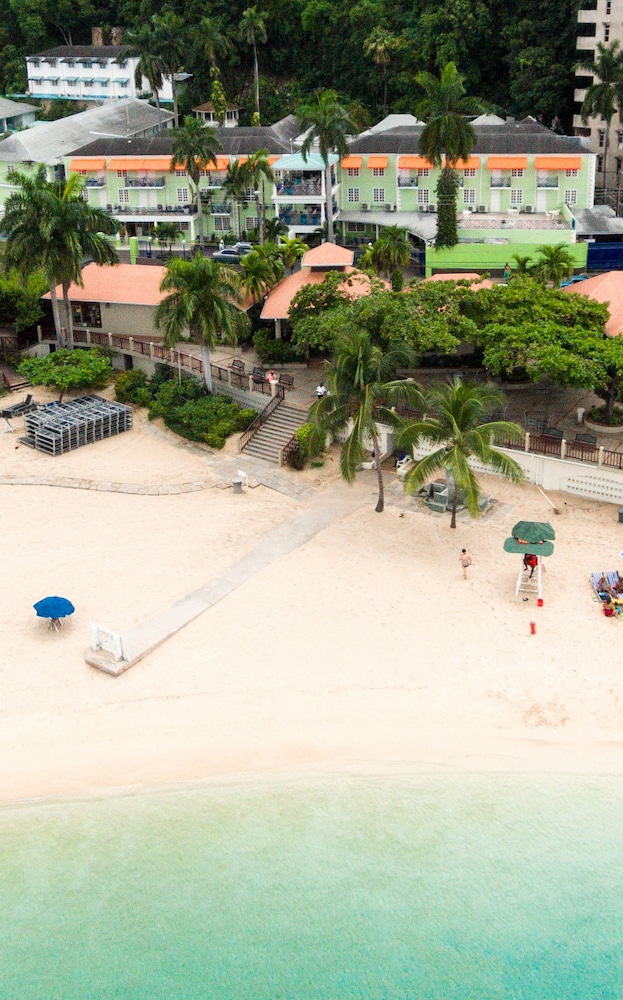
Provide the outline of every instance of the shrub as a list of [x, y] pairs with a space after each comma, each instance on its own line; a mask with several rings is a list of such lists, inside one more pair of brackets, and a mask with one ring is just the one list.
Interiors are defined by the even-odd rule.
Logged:
[[619, 426], [623, 425], [623, 409], [615, 406], [611, 421], [606, 420], [606, 412], [605, 407], [599, 406], [589, 410], [584, 414], [585, 418], [592, 422], [606, 426]]
[[62, 400], [64, 392], [70, 389], [100, 388], [106, 385], [112, 373], [109, 359], [101, 354], [98, 349], [85, 350], [81, 349], [72, 350], [62, 349], [42, 357], [29, 358], [21, 362], [17, 371], [35, 385], [43, 385], [55, 387], [61, 392], [58, 400]]
[[297, 442], [297, 446], [289, 450], [286, 457], [287, 464], [292, 468], [300, 472], [306, 466], [306, 457], [299, 444]]
[[232, 433], [245, 430], [257, 415], [253, 409], [242, 409], [233, 401], [221, 396], [188, 399], [183, 402], [166, 407], [162, 413], [166, 425], [173, 431], [190, 440], [202, 441], [217, 449], [222, 448], [226, 440]]
[[297, 429], [294, 435], [305, 458], [309, 459], [313, 459], [320, 455], [324, 450], [325, 441], [323, 435], [318, 432], [310, 423], [306, 423]]
[[[139, 403], [137, 394], [147, 389], [147, 376], [145, 372], [139, 369], [132, 369], [134, 370], [125, 371], [118, 375], [115, 381], [115, 394], [116, 398], [119, 402], [136, 404], [141, 405], [149, 405], [149, 403]], [[149, 402], [151, 402], [151, 394], [148, 389]]]
[[278, 340], [267, 329], [257, 330], [254, 336], [254, 346], [260, 360], [265, 365], [281, 365], [293, 361], [300, 361], [304, 355], [304, 347], [282, 340]]

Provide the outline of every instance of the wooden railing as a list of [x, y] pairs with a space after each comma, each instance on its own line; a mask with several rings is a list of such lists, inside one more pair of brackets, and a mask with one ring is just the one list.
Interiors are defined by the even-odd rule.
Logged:
[[296, 433], [284, 446], [280, 451], [279, 456], [279, 465], [280, 467], [287, 463], [290, 456], [300, 449], [300, 444], [296, 435]]
[[267, 421], [276, 408], [280, 405], [286, 395], [283, 387], [278, 387], [275, 395], [258, 415], [253, 422], [241, 436], [239, 440], [239, 451], [242, 452], [252, 438]]

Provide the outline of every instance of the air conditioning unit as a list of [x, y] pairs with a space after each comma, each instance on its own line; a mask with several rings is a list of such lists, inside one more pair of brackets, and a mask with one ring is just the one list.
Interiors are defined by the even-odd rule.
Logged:
[[524, 209], [526, 213], [532, 213], [533, 211], [533, 206], [528, 204], [524, 206]]
[[436, 205], [432, 204], [429, 204], [428, 207], [428, 212], [431, 213], [435, 213], [436, 211]]
[[368, 204], [366, 203], [362, 203], [360, 207], [362, 212], [367, 212], [368, 210]]
[[427, 206], [423, 204], [419, 204], [421, 205], [418, 205], [418, 212], [421, 213], [425, 213], [427, 210]]
[[390, 212], [392, 211], [392, 207], [391, 204], [385, 204], [384, 208], [385, 212]]
[[479, 205], [477, 210], [478, 210], [479, 213], [486, 213], [487, 209], [487, 206], [485, 205]]

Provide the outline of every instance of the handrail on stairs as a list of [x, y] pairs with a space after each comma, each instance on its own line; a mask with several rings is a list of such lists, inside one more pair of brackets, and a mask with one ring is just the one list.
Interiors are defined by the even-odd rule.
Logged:
[[252, 438], [261, 428], [265, 424], [272, 414], [283, 401], [285, 397], [285, 389], [281, 386], [277, 386], [275, 395], [269, 402], [264, 409], [260, 411], [254, 421], [240, 437], [239, 442], [239, 451], [242, 452]]

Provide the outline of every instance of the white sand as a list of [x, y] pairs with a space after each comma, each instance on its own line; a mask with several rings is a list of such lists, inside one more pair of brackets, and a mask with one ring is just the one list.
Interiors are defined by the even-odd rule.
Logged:
[[[118, 679], [100, 673], [83, 662], [92, 620], [116, 629], [146, 617], [210, 578], [251, 548], [257, 536], [290, 516], [297, 504], [281, 494], [261, 487], [241, 497], [216, 489], [173, 496], [142, 496], [34, 486], [0, 486], [2, 518], [2, 614], [0, 624], [0, 796], [7, 799], [204, 779], [247, 772], [273, 773], [288, 769], [380, 769], [388, 767], [525, 768], [618, 771], [623, 767], [620, 648], [623, 624], [604, 619], [587, 582], [591, 570], [622, 568], [623, 533], [612, 506], [555, 495], [561, 515], [555, 516], [537, 490], [488, 480], [484, 488], [504, 502], [494, 515], [449, 530], [449, 519], [389, 507], [382, 516], [373, 511], [374, 478], [365, 472], [353, 488], [364, 505], [294, 553], [275, 562]], [[210, 479], [205, 455], [139, 419], [134, 432], [53, 459], [17, 445], [17, 435], [0, 434], [0, 475], [59, 476], [158, 485]], [[512, 524], [521, 519], [551, 520], [558, 535], [545, 579], [543, 609], [513, 595], [519, 559], [501, 551]], [[68, 596], [77, 610], [57, 635], [35, 616], [32, 603], [51, 592]], [[465, 544], [475, 560], [467, 583], [462, 577], [457, 556]]]

